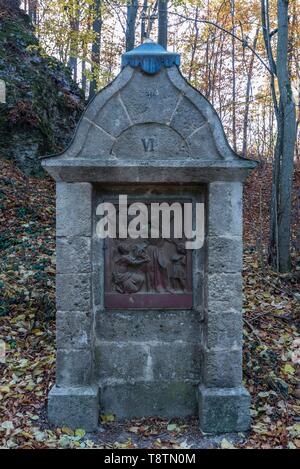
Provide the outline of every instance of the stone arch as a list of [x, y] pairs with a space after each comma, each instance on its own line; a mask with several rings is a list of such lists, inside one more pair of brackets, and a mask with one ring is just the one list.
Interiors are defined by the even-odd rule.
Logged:
[[[60, 156], [64, 158], [97, 159], [103, 160], [125, 158], [143, 159], [147, 156], [152, 156], [159, 160], [170, 159], [173, 153], [174, 159], [184, 159], [188, 158], [210, 161], [240, 159], [230, 147], [224, 133], [219, 117], [209, 102], [200, 93], [187, 83], [175, 65], [169, 69], [163, 68], [154, 76], [150, 76], [127, 65], [114, 81], [98, 93], [89, 105], [78, 125], [75, 136], [68, 149]], [[156, 150], [134, 153], [135, 148], [141, 148], [145, 139], [150, 138], [156, 124], [155, 133], [160, 135], [160, 141], [156, 143]], [[161, 132], [164, 127], [165, 135]], [[123, 138], [126, 132], [127, 138]], [[143, 136], [141, 130], [145, 131]]]
[[121, 133], [112, 146], [111, 153], [115, 158], [125, 159], [138, 158], [145, 159], [149, 157], [153, 159], [188, 158], [192, 155], [188, 144], [185, 138], [177, 131], [168, 125], [155, 122], [140, 122], [129, 127]]

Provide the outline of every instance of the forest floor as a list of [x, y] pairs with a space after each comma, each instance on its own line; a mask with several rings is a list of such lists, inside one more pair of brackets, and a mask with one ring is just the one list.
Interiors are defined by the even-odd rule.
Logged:
[[[9, 162], [0, 160], [0, 338], [5, 342], [6, 352], [0, 359], [0, 448], [157, 448], [219, 447], [224, 448], [300, 448], [300, 391], [299, 387], [300, 339], [300, 292], [299, 288], [300, 266], [296, 267], [296, 253], [300, 246], [299, 207], [296, 189], [294, 195], [293, 273], [279, 275], [268, 269], [265, 260], [265, 248], [268, 230], [268, 211], [271, 182], [271, 168], [267, 165], [255, 172], [247, 184], [245, 192], [244, 314], [244, 374], [245, 384], [252, 397], [252, 427], [248, 434], [222, 435], [213, 439], [204, 437], [199, 432], [196, 419], [176, 419], [171, 421], [159, 419], [144, 419], [120, 423], [114, 420], [114, 416], [101, 415], [99, 431], [88, 435], [82, 429], [56, 428], [49, 427], [46, 417], [47, 394], [55, 379], [55, 210], [54, 184], [49, 179], [43, 180], [26, 177]], [[300, 188], [300, 170], [295, 173], [295, 187]]]

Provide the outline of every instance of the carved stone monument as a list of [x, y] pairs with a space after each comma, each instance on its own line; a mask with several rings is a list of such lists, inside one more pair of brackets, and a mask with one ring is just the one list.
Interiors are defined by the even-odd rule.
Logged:
[[[50, 421], [59, 426], [83, 427], [89, 430], [97, 429], [99, 414], [116, 414], [117, 418], [149, 416], [174, 417], [198, 415], [203, 432], [226, 432], [247, 430], [249, 426], [249, 395], [242, 385], [242, 197], [243, 182], [255, 163], [234, 153], [228, 143], [218, 116], [208, 101], [183, 78], [179, 70], [179, 55], [168, 52], [156, 44], [147, 43], [122, 56], [122, 72], [111, 84], [97, 94], [84, 113], [70, 147], [61, 155], [43, 159], [43, 166], [57, 182], [57, 361], [56, 384], [49, 394], [48, 412]], [[125, 193], [130, 203], [141, 202], [147, 206], [151, 203], [203, 203], [205, 208], [205, 240], [202, 249], [186, 250], [185, 240], [173, 236], [144, 239], [101, 239], [97, 234], [97, 208], [100, 203], [109, 202], [117, 207], [117, 198]]]

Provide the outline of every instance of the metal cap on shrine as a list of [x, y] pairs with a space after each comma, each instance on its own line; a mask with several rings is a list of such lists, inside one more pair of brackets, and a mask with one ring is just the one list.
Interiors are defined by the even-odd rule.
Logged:
[[155, 43], [148, 39], [144, 43], [132, 50], [123, 54], [122, 59], [122, 68], [128, 65], [134, 68], [140, 67], [145, 73], [152, 74], [158, 73], [163, 66], [169, 68], [175, 65], [179, 67], [180, 63], [180, 56], [179, 54], [167, 51], [166, 49], [159, 44]]

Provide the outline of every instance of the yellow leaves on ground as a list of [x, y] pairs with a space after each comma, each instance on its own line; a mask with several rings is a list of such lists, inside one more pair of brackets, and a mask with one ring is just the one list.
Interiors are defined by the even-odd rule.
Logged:
[[288, 364], [286, 364], [283, 368], [283, 372], [286, 374], [290, 375], [294, 375], [295, 373], [295, 369], [292, 365]]
[[0, 386], [0, 393], [9, 393], [10, 391], [10, 387], [7, 385], [2, 385], [4, 386]]
[[234, 445], [226, 439], [224, 439], [226, 438], [222, 439], [220, 447], [223, 449], [236, 449]]

